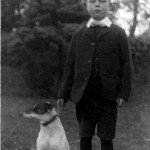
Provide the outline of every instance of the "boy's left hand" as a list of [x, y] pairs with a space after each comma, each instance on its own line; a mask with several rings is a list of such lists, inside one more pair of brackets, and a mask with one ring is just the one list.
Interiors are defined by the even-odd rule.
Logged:
[[120, 108], [125, 102], [126, 101], [122, 98], [117, 98], [117, 104]]

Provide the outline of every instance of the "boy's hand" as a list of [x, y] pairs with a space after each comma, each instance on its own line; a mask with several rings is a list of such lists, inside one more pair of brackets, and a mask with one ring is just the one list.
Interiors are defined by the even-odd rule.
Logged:
[[120, 108], [125, 102], [126, 101], [122, 98], [117, 98], [117, 104]]
[[58, 98], [57, 101], [57, 107], [61, 109], [65, 109], [65, 102], [63, 98]]

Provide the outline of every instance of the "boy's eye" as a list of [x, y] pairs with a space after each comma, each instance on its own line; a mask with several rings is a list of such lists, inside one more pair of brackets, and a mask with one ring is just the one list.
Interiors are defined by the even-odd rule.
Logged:
[[[103, 3], [107, 2], [107, 0], [99, 0], [99, 2]], [[97, 1], [95, 0], [89, 0], [90, 3], [95, 3]]]
[[100, 2], [104, 3], [108, 0], [100, 0]]
[[97, 0], [89, 0], [90, 3], [93, 3]]

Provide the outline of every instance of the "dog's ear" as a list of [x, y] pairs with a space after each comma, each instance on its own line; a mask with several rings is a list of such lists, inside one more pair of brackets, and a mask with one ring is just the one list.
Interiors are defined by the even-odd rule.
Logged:
[[45, 113], [46, 112], [51, 111], [53, 108], [52, 104], [50, 102], [46, 102], [44, 106]]

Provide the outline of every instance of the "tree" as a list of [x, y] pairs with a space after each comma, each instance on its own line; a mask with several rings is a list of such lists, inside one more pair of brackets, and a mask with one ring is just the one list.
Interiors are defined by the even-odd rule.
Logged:
[[14, 27], [15, 29], [18, 25], [18, 22], [20, 18], [21, 17], [19, 13], [20, 5], [20, 3], [24, 0], [2, 0], [1, 3], [1, 7], [2, 11], [1, 16], [2, 14], [1, 18], [2, 24], [1, 23], [2, 31], [11, 32]]
[[[62, 36], [63, 34], [61, 29], [58, 23], [57, 10], [59, 7], [59, 1], [53, 0], [54, 1], [44, 0], [26, 0], [19, 4], [19, 9], [18, 11], [20, 15], [19, 26], [16, 27], [14, 31], [10, 32], [11, 37], [15, 37], [9, 41], [10, 37], [8, 40], [4, 40], [8, 43], [4, 46], [6, 47], [3, 54], [6, 52], [9, 57], [8, 61], [16, 61], [14, 63], [10, 63], [18, 65], [18, 61], [19, 63], [21, 59], [23, 63], [22, 65], [27, 69], [28, 75], [26, 78], [30, 87], [31, 88], [40, 95], [45, 95], [52, 94], [54, 89], [58, 86], [60, 78], [61, 78], [63, 69], [64, 62], [66, 51], [66, 44]], [[16, 59], [10, 59], [13, 56], [20, 56], [18, 57], [13, 57]], [[11, 55], [8, 55], [10, 53], [11, 51]]]
[[119, 0], [119, 2], [120, 8], [118, 9], [126, 9], [126, 12], [129, 12], [132, 17], [132, 20], [126, 20], [126, 23], [127, 21], [130, 27], [129, 32], [129, 37], [132, 38], [135, 36], [135, 32], [138, 26], [142, 26], [143, 28], [147, 26], [147, 30], [148, 28], [149, 23], [150, 25], [150, 21], [147, 20], [150, 18], [150, 1], [148, 0]]
[[[73, 34], [77, 28], [89, 18], [89, 16], [84, 6], [80, 4], [80, 0], [20, 0], [2, 0], [2, 31], [6, 31], [10, 33], [3, 33], [2, 36], [5, 37], [2, 41], [2, 53], [2, 57], [5, 61], [9, 61], [9, 64], [13, 64], [17, 65], [20, 64], [24, 66], [28, 69], [28, 80], [30, 84], [32, 83], [31, 87], [40, 91], [39, 93], [48, 93], [48, 94], [52, 92], [52, 87], [58, 87], [62, 76], [63, 68], [66, 56], [68, 44]], [[128, 11], [134, 15], [131, 26], [130, 31], [131, 32], [130, 36], [134, 35], [137, 25], [142, 23], [138, 20], [138, 16], [145, 16], [142, 18], [149, 18], [149, 11], [148, 6], [144, 4], [139, 6], [140, 0], [132, 1], [126, 0], [118, 0], [118, 2], [114, 1], [111, 4], [111, 8], [110, 15], [113, 21], [117, 20], [117, 15], [113, 12], [115, 12], [126, 7]], [[144, 10], [142, 14], [141, 12], [142, 8]], [[8, 57], [8, 59], [5, 58]]]

